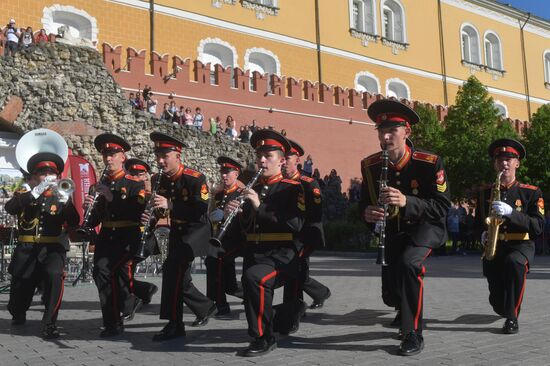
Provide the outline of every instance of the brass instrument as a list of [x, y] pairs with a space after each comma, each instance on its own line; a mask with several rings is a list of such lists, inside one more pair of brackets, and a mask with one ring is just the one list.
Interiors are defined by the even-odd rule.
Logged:
[[72, 179], [66, 178], [57, 180], [55, 176], [49, 176], [45, 179], [52, 183], [52, 189], [57, 196], [61, 202], [67, 202], [73, 193], [75, 189], [75, 185]]
[[[234, 218], [238, 214], [239, 208], [241, 208], [244, 203], [245, 199], [243, 194], [236, 198], [239, 202], [239, 207], [231, 212], [230, 212], [228, 216], [220, 227], [220, 229], [216, 236], [211, 238], [209, 241], [211, 244], [217, 247], [221, 247], [222, 245], [221, 241]], [[265, 168], [260, 168], [258, 171], [245, 187], [242, 191], [252, 188], [257, 181], [260, 177], [264, 169]]]
[[151, 188], [151, 195], [148, 200], [146, 205], [145, 212], [148, 212], [150, 215], [148, 220], [144, 225], [142, 233], [138, 250], [135, 257], [139, 259], [144, 259], [147, 257], [146, 252], [147, 246], [147, 242], [151, 235], [155, 235], [151, 231], [151, 226], [153, 222], [153, 207], [155, 198], [162, 179], [162, 170], [157, 173], [156, 179], [154, 183]]
[[[100, 194], [96, 190], [94, 193], [92, 202], [86, 209], [82, 223], [82, 225], [75, 231], [84, 237], [88, 238], [92, 236], [93, 228], [88, 225], [90, 225], [89, 221], [91, 216], [91, 214], [97, 203]], [[99, 181], [97, 183], [102, 182], [105, 178], [108, 172], [108, 166], [103, 171]]]
[[[489, 261], [493, 259], [495, 255], [496, 251], [499, 233], [500, 226], [504, 221], [503, 217], [496, 214], [494, 210], [491, 208], [489, 216], [484, 220], [487, 225], [487, 238], [484, 251], [482, 258], [483, 258]], [[492, 189], [491, 194], [490, 200], [491, 204], [495, 201], [501, 201], [501, 193], [500, 189], [501, 183], [501, 177], [504, 171], [500, 171], [497, 176], [494, 185]]]

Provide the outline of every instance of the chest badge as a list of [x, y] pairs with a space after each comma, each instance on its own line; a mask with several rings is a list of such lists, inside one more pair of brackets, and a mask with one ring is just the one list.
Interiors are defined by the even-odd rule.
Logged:
[[411, 186], [412, 192], [414, 195], [418, 195], [419, 191], [418, 188], [419, 186], [418, 181], [413, 179], [412, 181], [411, 179]]
[[182, 197], [183, 201], [187, 201], [188, 199], [189, 193], [187, 189], [188, 188], [183, 188], [182, 191]]
[[57, 211], [57, 206], [54, 204], [52, 204], [50, 208], [50, 213], [51, 215], [55, 215]]
[[521, 212], [522, 210], [522, 201], [519, 199], [517, 199], [515, 203], [516, 209], [516, 211]]
[[121, 199], [126, 199], [127, 197], [127, 191], [126, 187], [122, 187], [121, 190]]
[[207, 186], [205, 185], [207, 184], [203, 184], [201, 188], [201, 199], [204, 201], [208, 200], [209, 195]]

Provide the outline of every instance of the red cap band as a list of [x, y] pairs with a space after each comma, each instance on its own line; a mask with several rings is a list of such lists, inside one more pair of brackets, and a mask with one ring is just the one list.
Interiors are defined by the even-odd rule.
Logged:
[[519, 157], [520, 155], [518, 151], [512, 147], [508, 146], [501, 146], [497, 148], [496, 148], [493, 153], [494, 156], [498, 156], [500, 152], [501, 153], [510, 153], [514, 154]]
[[57, 166], [54, 162], [50, 161], [43, 161], [39, 163], [34, 167], [34, 169], [35, 171], [41, 168], [51, 168], [57, 172], [58, 172], [58, 170]]
[[120, 145], [115, 143], [109, 142], [110, 143], [105, 143], [101, 151], [102, 153], [107, 150], [121, 151], [122, 153], [124, 150], [124, 148]]
[[129, 167], [130, 170], [136, 170], [147, 171], [147, 169], [144, 165], [138, 164], [134, 164]]
[[237, 166], [229, 163], [225, 163], [221, 165], [223, 167], [233, 169], [240, 171], [240, 167]]
[[377, 116], [376, 120], [376, 124], [381, 124], [385, 122], [395, 122], [403, 124], [407, 127], [410, 127], [408, 118], [405, 116], [400, 114], [392, 113], [382, 113]]
[[181, 146], [177, 145], [172, 142], [168, 141], [156, 141], [155, 143], [155, 147], [158, 148], [163, 148], [172, 149], [178, 152], [181, 152], [182, 148]]
[[262, 140], [259, 140], [256, 145], [256, 149], [257, 148], [264, 146], [270, 146], [278, 148], [284, 151], [284, 145], [278, 141], [274, 139], [266, 139]]

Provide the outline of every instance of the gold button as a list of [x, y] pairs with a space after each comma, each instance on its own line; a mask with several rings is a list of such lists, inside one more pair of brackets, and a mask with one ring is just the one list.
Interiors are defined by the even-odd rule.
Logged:
[[396, 181], [396, 184], [399, 185], [400, 185], [401, 182], [400, 181]]
[[398, 170], [395, 174], [396, 176], [400, 176], [400, 172]]

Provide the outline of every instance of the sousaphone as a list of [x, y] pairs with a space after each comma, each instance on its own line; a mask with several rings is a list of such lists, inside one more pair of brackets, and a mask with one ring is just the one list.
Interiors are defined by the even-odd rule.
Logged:
[[27, 172], [28, 172], [27, 164], [30, 158], [36, 154], [46, 152], [53, 153], [61, 157], [64, 162], [66, 162], [68, 157], [68, 147], [66, 142], [60, 134], [52, 130], [44, 128], [38, 128], [27, 133], [17, 142], [15, 155], [20, 168]]

